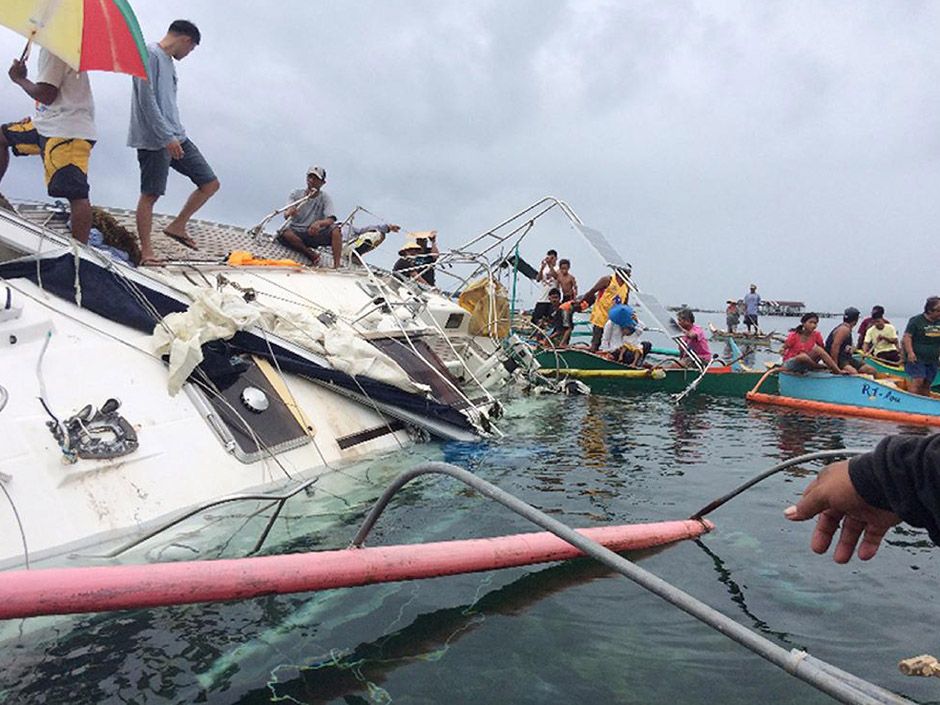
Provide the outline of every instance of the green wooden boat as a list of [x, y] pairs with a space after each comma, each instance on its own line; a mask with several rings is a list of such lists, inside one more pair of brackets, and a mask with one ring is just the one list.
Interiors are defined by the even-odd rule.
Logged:
[[[541, 372], [549, 376], [568, 376], [576, 378], [590, 386], [593, 392], [611, 394], [630, 392], [654, 392], [681, 393], [700, 376], [699, 371], [694, 369], [635, 369], [614, 362], [601, 355], [578, 349], [566, 349], [556, 351], [544, 350], [536, 353], [536, 358], [542, 367]], [[712, 366], [697, 385], [696, 392], [708, 394], [743, 398], [757, 383], [764, 373], [757, 371], [737, 372], [726, 366]], [[777, 376], [770, 376], [760, 389], [772, 389], [776, 392]]]
[[[864, 363], [874, 368], [877, 372], [903, 378], [909, 377], [904, 370], [903, 364], [893, 364], [879, 359], [871, 355], [866, 354], [864, 355], [855, 355], [855, 361], [859, 363]], [[940, 373], [939, 371], [931, 386], [935, 389], [940, 389]]]
[[772, 347], [777, 343], [783, 342], [783, 339], [773, 331], [765, 334], [731, 333], [718, 329], [713, 323], [709, 322], [708, 326], [710, 330], [712, 340], [724, 342], [732, 340], [739, 345], [750, 346]]

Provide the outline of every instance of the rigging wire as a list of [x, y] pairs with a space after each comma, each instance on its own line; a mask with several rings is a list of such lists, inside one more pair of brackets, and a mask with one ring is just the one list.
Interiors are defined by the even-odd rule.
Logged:
[[30, 568], [30, 554], [25, 530], [19, 513], [15, 503], [5, 486], [5, 482], [0, 478], [0, 489], [6, 497], [12, 510], [15, 520], [17, 524], [23, 548], [24, 562], [26, 570]]
[[832, 459], [850, 457], [861, 454], [868, 451], [855, 449], [836, 449], [803, 454], [777, 464], [719, 498], [714, 500], [690, 516], [691, 519], [700, 519], [757, 484], [777, 473], [790, 467], [815, 460]]
[[[1, 276], [0, 281], [24, 297], [49, 310], [85, 328], [108, 338], [132, 350], [153, 360], [162, 362], [162, 358], [151, 351], [135, 345], [126, 340], [74, 315], [55, 307], [48, 302], [38, 298]], [[256, 445], [261, 449], [265, 449], [273, 461], [279, 465], [288, 478], [293, 478], [282, 465], [279, 458], [259, 440]], [[139, 292], [134, 282], [127, 282], [127, 288], [130, 294], [137, 299]], [[329, 467], [322, 450], [314, 441], [314, 446], [323, 463], [331, 470], [335, 472], [339, 471]], [[151, 306], [149, 301], [145, 300], [139, 303], [144, 306], [155, 316], [159, 315], [155, 308]], [[320, 488], [322, 491], [347, 504], [348, 500]], [[363, 484], [368, 484], [367, 482], [347, 473], [348, 477]], [[219, 394], [216, 390], [200, 387], [203, 391], [210, 394]], [[171, 331], [160, 317], [159, 322], [166, 330]], [[123, 278], [120, 272], [114, 272], [118, 277]], [[227, 399], [220, 399], [228, 405]], [[248, 431], [253, 434], [253, 430]]]

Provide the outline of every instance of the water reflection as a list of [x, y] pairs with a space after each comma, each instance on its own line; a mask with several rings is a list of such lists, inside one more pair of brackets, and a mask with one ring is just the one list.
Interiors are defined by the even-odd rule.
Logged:
[[783, 453], [785, 457], [793, 457], [807, 453], [814, 441], [816, 430], [813, 426], [812, 421], [801, 415], [795, 414], [782, 414], [778, 421], [777, 427], [778, 437], [778, 447]]
[[605, 398], [592, 395], [587, 400], [586, 408], [578, 423], [577, 435], [578, 443], [582, 451], [583, 463], [588, 466], [603, 467], [609, 465], [609, 450], [607, 440], [608, 429], [601, 410], [611, 402]]
[[[677, 404], [673, 404], [669, 417], [672, 432], [670, 437], [669, 448], [672, 457], [677, 463], [691, 464], [701, 461], [704, 456], [704, 437], [709, 430], [711, 425], [709, 414], [705, 413], [709, 404], [709, 398], [700, 394], [692, 394]], [[673, 474], [681, 475], [683, 471], [676, 469]]]
[[748, 618], [755, 629], [768, 636], [772, 636], [790, 646], [794, 646], [789, 633], [772, 629], [766, 621], [753, 614], [747, 605], [744, 592], [739, 584], [733, 579], [731, 571], [727, 569], [724, 561], [704, 543], [700, 539], [693, 542], [711, 559], [719, 580], [727, 589], [732, 601]]

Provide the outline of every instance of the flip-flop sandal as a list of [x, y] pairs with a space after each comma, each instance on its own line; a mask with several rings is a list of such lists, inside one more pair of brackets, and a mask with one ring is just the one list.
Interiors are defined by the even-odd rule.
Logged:
[[163, 230], [163, 234], [190, 249], [195, 250], [200, 250], [193, 239], [187, 235], [180, 235]]

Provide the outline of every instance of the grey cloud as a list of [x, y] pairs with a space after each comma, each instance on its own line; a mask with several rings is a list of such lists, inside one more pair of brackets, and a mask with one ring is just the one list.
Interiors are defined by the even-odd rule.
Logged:
[[[444, 2], [272, 3], [169, 0], [135, 5], [147, 38], [155, 41], [175, 16], [189, 17], [203, 29], [203, 45], [179, 66], [182, 121], [223, 180], [223, 188], [199, 215], [249, 225], [283, 201], [311, 161], [327, 166], [330, 192], [342, 212], [361, 204], [407, 228], [439, 228], [446, 243], [460, 242], [547, 193], [566, 198], [587, 222], [607, 232], [633, 263], [640, 281], [667, 301], [687, 301], [715, 307], [756, 279], [768, 298], [800, 298], [821, 309], [865, 308], [876, 299], [894, 309], [914, 313], [937, 285], [932, 263], [937, 217], [940, 94], [939, 6], [933, 3], [737, 2]], [[135, 155], [125, 147], [129, 79], [96, 73], [94, 80], [101, 136], [92, 163], [93, 199], [131, 208], [136, 200]], [[602, 271], [567, 226], [558, 218], [529, 245], [531, 258], [552, 244], [572, 255], [583, 282]], [[39, 169], [14, 161], [2, 189], [14, 195], [42, 197]], [[28, 100], [6, 81], [0, 83], [4, 120], [28, 113]], [[173, 178], [170, 191], [157, 207], [178, 209], [189, 187]], [[0, 46], [10, 57], [20, 51], [20, 39], [2, 31]], [[391, 248], [375, 257], [386, 264], [395, 256]]]

